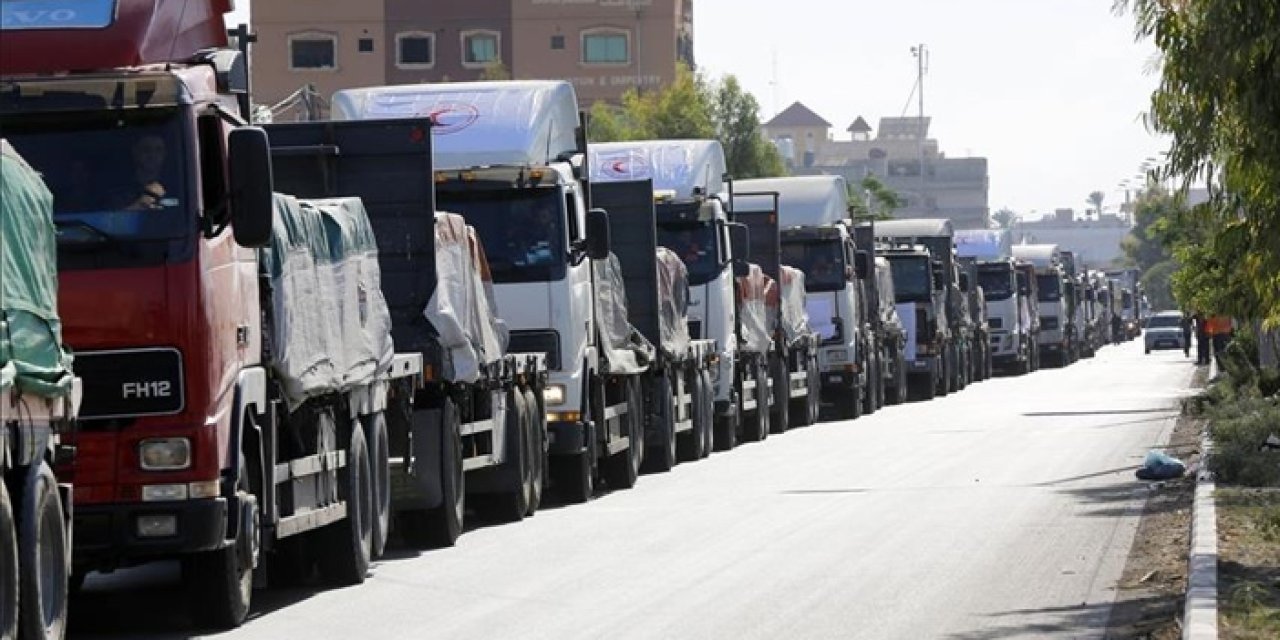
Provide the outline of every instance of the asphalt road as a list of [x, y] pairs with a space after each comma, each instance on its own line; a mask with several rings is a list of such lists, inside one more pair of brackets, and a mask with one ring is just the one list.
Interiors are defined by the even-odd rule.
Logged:
[[[259, 591], [252, 620], [224, 637], [273, 639], [526, 638], [938, 638], [1101, 637], [1147, 489], [1132, 473], [1148, 449], [1166, 439], [1193, 368], [1178, 352], [1143, 354], [1138, 340], [1063, 369], [984, 382], [947, 398], [885, 409], [869, 417], [794, 431], [658, 475], [644, 476], [634, 490], [605, 495], [585, 505], [547, 509], [521, 524], [482, 526], [465, 534], [456, 547], [421, 554], [393, 551], [362, 586], [335, 590]], [[189, 637], [173, 565], [92, 577], [72, 605], [72, 636]]]

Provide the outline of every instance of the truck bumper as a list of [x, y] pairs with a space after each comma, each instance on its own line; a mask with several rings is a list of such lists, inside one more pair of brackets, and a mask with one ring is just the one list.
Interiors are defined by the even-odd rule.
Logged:
[[548, 451], [549, 455], [574, 455], [586, 450], [588, 442], [586, 424], [581, 421], [555, 421], [548, 423], [549, 445]]
[[[227, 529], [227, 500], [219, 498], [174, 502], [134, 503], [99, 505], [76, 505], [74, 512], [74, 565], [90, 569], [100, 566], [110, 567], [123, 561], [173, 556], [219, 549], [225, 544]], [[172, 535], [139, 535], [140, 520], [163, 521], [170, 518], [174, 524]]]

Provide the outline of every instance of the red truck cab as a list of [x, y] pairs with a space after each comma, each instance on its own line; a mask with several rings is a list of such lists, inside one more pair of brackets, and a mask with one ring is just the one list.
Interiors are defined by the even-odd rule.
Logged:
[[59, 229], [60, 304], [65, 340], [75, 351], [75, 367], [85, 382], [74, 474], [75, 571], [83, 572], [151, 558], [221, 549], [236, 537], [237, 507], [235, 485], [242, 415], [265, 410], [256, 255], [229, 230], [236, 159], [231, 131], [243, 123], [240, 111], [247, 88], [247, 68], [241, 52], [229, 49], [222, 15], [233, 9], [231, 0], [164, 2], [160, 0], [56, 1], [6, 4], [0, 44], [0, 121], [10, 142], [41, 172], [54, 196], [55, 222]]

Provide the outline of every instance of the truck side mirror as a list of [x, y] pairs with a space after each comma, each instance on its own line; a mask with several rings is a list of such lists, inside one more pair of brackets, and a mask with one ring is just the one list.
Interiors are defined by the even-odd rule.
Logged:
[[968, 273], [964, 273], [962, 272], [959, 276], [959, 285], [961, 290], [965, 292], [970, 292], [970, 282]]
[[739, 276], [744, 276], [748, 273], [749, 245], [749, 228], [743, 223], [729, 223], [728, 228], [734, 275]]
[[932, 276], [934, 284], [934, 288], [938, 289], [942, 289], [946, 286], [945, 272], [940, 262], [934, 262], [932, 265]]
[[241, 127], [232, 130], [229, 135], [228, 142], [231, 221], [234, 239], [242, 246], [252, 248], [265, 246], [271, 241], [274, 209], [273, 178], [269, 139], [261, 127]]
[[862, 280], [866, 280], [871, 272], [870, 261], [870, 254], [865, 250], [858, 250], [855, 254], [855, 269], [858, 279]]
[[593, 208], [588, 211], [586, 222], [586, 255], [593, 260], [599, 260], [608, 259], [611, 243], [609, 221], [607, 212], [603, 209]]

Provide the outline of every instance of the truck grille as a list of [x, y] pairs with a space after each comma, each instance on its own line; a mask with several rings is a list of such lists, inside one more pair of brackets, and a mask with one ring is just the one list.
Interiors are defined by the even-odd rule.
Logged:
[[185, 394], [182, 355], [176, 348], [144, 348], [139, 349], [86, 352], [75, 354], [74, 370], [83, 379], [83, 398], [79, 416], [83, 420], [177, 414], [185, 409]]
[[988, 321], [989, 327], [993, 329], [999, 329], [1003, 328], [1003, 318], [989, 318]]
[[549, 370], [560, 370], [560, 340], [557, 332], [550, 330], [511, 330], [508, 351], [510, 353], [543, 353], [546, 357], [547, 366]]
[[1055, 330], [1059, 328], [1059, 323], [1058, 318], [1052, 316], [1048, 317], [1042, 316], [1040, 318], [1041, 330]]

